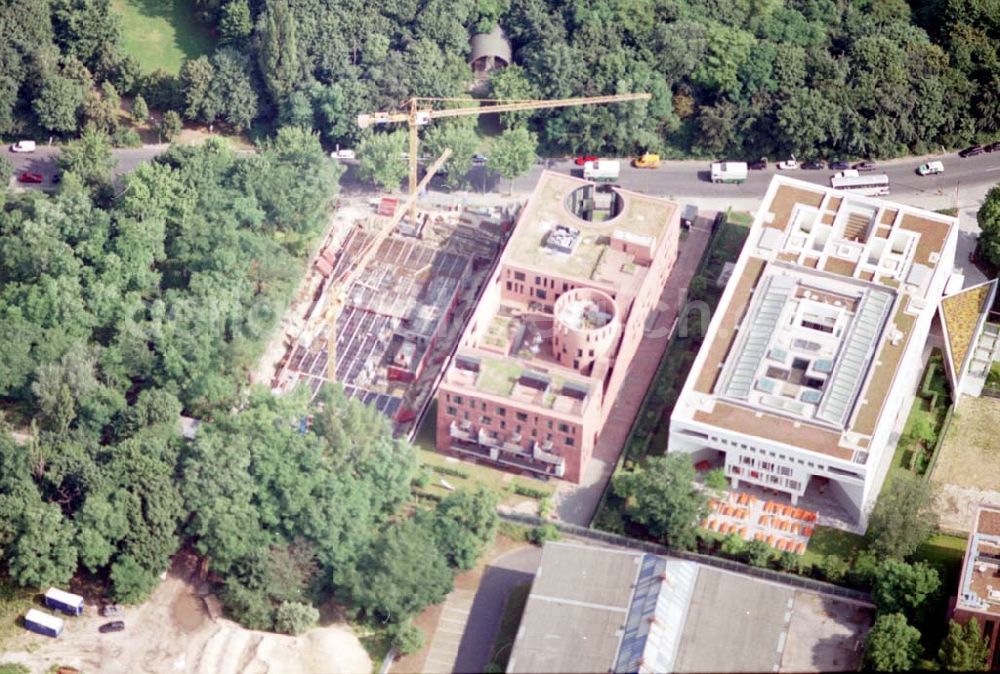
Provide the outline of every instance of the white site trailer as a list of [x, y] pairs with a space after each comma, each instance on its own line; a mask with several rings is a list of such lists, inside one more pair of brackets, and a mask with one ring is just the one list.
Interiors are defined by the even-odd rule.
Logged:
[[619, 178], [621, 165], [619, 160], [598, 160], [584, 162], [583, 175], [585, 179], [597, 182], [615, 182]]
[[749, 169], [747, 163], [743, 162], [719, 162], [711, 164], [711, 181], [714, 183], [732, 183], [737, 184], [745, 182], [749, 173]]

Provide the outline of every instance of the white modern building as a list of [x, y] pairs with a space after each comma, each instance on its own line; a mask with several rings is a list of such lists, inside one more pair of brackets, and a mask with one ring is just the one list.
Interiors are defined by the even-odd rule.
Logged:
[[688, 452], [695, 460], [722, 465], [734, 488], [746, 483], [785, 492], [794, 504], [807, 492], [834, 498], [856, 525], [864, 526], [891, 463], [898, 434], [909, 411], [923, 369], [926, 341], [954, 265], [958, 226], [954, 218], [874, 198], [864, 197], [780, 176], [772, 180], [671, 418], [668, 452]]

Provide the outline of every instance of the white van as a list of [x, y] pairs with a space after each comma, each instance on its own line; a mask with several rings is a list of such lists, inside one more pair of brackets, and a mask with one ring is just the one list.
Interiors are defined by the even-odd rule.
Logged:
[[920, 165], [917, 169], [917, 173], [922, 176], [941, 174], [944, 172], [944, 167], [942, 161], [933, 161]]
[[36, 142], [31, 140], [21, 140], [10, 147], [11, 152], [20, 153], [28, 153], [36, 151]]

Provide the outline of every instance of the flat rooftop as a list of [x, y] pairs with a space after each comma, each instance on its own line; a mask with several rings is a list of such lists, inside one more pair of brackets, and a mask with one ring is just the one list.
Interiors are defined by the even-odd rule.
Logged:
[[866, 461], [868, 445], [918, 317], [936, 301], [937, 264], [956, 225], [954, 218], [777, 176], [767, 192], [699, 356], [700, 362], [687, 385], [687, 403], [674, 410], [694, 420], [780, 441], [861, 464]]
[[966, 552], [960, 588], [957, 600], [957, 608], [981, 612], [1000, 616], [1000, 506], [984, 505], [977, 510], [975, 523]]
[[655, 555], [569, 543], [547, 543], [527, 602], [508, 666], [507, 672], [655, 672], [847, 670], [857, 666], [856, 643], [871, 619], [869, 607], [689, 562]]
[[[633, 192], [618, 191], [626, 197], [619, 199], [614, 192], [601, 192], [589, 181], [546, 171], [542, 175], [518, 222], [504, 255], [504, 261], [507, 265], [534, 269], [553, 276], [619, 286], [627, 284], [631, 278], [643, 274], [642, 268], [635, 269], [627, 255], [610, 247], [610, 239], [613, 235], [639, 243], [654, 243], [664, 236], [674, 213], [680, 206], [674, 202]], [[559, 226], [567, 227], [572, 252], [565, 252], [546, 244], [550, 235]], [[592, 220], [585, 220], [574, 213], [575, 204], [583, 208], [594, 207]]]

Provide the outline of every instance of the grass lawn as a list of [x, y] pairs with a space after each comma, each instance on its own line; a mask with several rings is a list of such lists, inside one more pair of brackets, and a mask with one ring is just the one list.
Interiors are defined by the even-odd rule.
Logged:
[[144, 73], [160, 69], [178, 75], [184, 59], [192, 59], [210, 52], [215, 43], [206, 26], [195, 20], [193, 2], [189, 0], [112, 0], [112, 7], [122, 18], [124, 47], [126, 52], [136, 58]]
[[19, 620], [28, 609], [35, 607], [33, 599], [36, 590], [20, 588], [12, 584], [6, 576], [0, 575], [0, 653], [4, 652], [6, 643], [14, 636], [21, 633], [24, 629], [18, 624]]
[[864, 536], [825, 526], [817, 526], [814, 531], [809, 541], [806, 551], [802, 557], [803, 561], [808, 563], [817, 564], [828, 555], [835, 555], [849, 560], [866, 548], [867, 544]]
[[524, 583], [513, 588], [506, 602], [500, 625], [491, 652], [491, 663], [497, 665], [498, 668], [492, 671], [506, 671], [512, 649], [531, 588], [531, 583]]
[[497, 493], [504, 504], [512, 505], [529, 497], [514, 494], [515, 485], [544, 492], [549, 495], [555, 493], [556, 483], [521, 477], [505, 471], [466, 461], [461, 461], [441, 454], [435, 451], [435, 438], [436, 400], [431, 405], [428, 413], [414, 440], [421, 463], [432, 468], [439, 467], [461, 471], [468, 477], [433, 472], [431, 483], [423, 491], [443, 497], [450, 493], [440, 482], [443, 479], [457, 489], [463, 487], [474, 488], [479, 484]]

